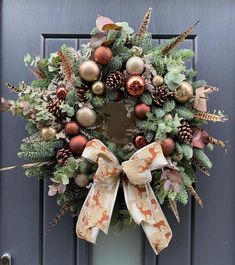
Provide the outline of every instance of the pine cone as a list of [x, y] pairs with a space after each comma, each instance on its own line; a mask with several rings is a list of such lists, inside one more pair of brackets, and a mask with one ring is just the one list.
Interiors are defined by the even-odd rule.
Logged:
[[181, 124], [178, 128], [178, 132], [177, 137], [180, 143], [181, 142], [191, 143], [193, 135], [193, 129], [189, 123], [185, 120], [184, 119], [181, 123]]
[[106, 86], [110, 89], [117, 90], [124, 85], [125, 75], [119, 71], [116, 71], [112, 73], [108, 75], [108, 76], [106, 80]]
[[58, 164], [62, 165], [66, 165], [68, 158], [72, 156], [72, 152], [68, 149], [66, 148], [62, 148], [58, 150], [56, 154], [56, 159], [58, 163]]
[[48, 104], [48, 111], [53, 114], [56, 118], [56, 119], [60, 120], [64, 120], [66, 117], [66, 113], [63, 113], [59, 106], [64, 100], [62, 99], [54, 99], [56, 100], [51, 100]]
[[78, 97], [80, 102], [82, 102], [86, 101], [85, 96], [86, 92], [89, 90], [89, 86], [85, 84], [83, 85], [80, 87], [79, 87], [76, 89]]
[[153, 92], [152, 97], [154, 101], [157, 105], [161, 106], [166, 102], [173, 97], [173, 92], [169, 90], [167, 86], [165, 85], [163, 85], [159, 87], [156, 87], [154, 93]]

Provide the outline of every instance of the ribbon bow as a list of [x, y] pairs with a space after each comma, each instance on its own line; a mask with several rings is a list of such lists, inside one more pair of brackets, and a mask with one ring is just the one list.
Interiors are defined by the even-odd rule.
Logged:
[[100, 140], [94, 139], [88, 142], [83, 152], [82, 156], [98, 164], [98, 168], [93, 178], [94, 182], [87, 196], [77, 221], [76, 230], [78, 237], [86, 240], [94, 244], [100, 230], [107, 234], [120, 181], [120, 173], [123, 171], [126, 175], [122, 182], [127, 207], [131, 216], [136, 223], [142, 226], [145, 233], [156, 255], [163, 249], [168, 246], [172, 236], [172, 232], [159, 204], [150, 185], [152, 179], [151, 170], [158, 169], [168, 164], [162, 152], [161, 146], [159, 142], [155, 142], [148, 145], [137, 151], [129, 160], [124, 162], [120, 165], [118, 159]]

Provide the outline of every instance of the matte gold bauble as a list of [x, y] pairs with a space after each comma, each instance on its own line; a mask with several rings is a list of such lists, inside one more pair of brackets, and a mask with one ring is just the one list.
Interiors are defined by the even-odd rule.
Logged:
[[55, 138], [56, 134], [57, 133], [55, 129], [51, 127], [46, 127], [42, 129], [41, 132], [42, 138], [47, 141], [51, 140]]
[[92, 92], [96, 95], [101, 95], [103, 94], [105, 90], [104, 83], [100, 81], [97, 81], [93, 83], [92, 86]]
[[158, 75], [157, 75], [153, 77], [152, 82], [153, 86], [158, 87], [163, 85], [164, 83], [164, 78], [162, 76]]
[[89, 184], [89, 180], [88, 177], [82, 174], [79, 174], [75, 176], [74, 179], [76, 184], [80, 187], [85, 187]]
[[191, 85], [187, 82], [183, 81], [181, 85], [175, 90], [174, 94], [175, 100], [181, 103], [184, 103], [190, 100], [193, 96], [193, 89]]
[[178, 162], [182, 160], [183, 158], [183, 154], [181, 153], [173, 153], [172, 158], [172, 160]]
[[126, 92], [132, 96], [133, 96], [137, 97], [142, 95], [145, 89], [145, 79], [138, 75], [133, 75], [128, 78], [125, 84]]
[[82, 63], [81, 64], [79, 68], [79, 73], [81, 78], [86, 81], [90, 82], [95, 81], [97, 80], [100, 74], [100, 70], [98, 66], [95, 62], [91, 60], [87, 60]]
[[112, 50], [110, 48], [103, 46], [98, 47], [95, 51], [94, 56], [94, 60], [99, 64], [104, 65], [108, 64], [112, 57]]
[[132, 75], [132, 74], [136, 74], [139, 75], [143, 73], [144, 69], [144, 64], [143, 60], [140, 57], [134, 56], [130, 58], [129, 58], [127, 62], [126, 63], [126, 69], [128, 73]]
[[87, 107], [82, 107], [84, 108], [79, 109], [76, 114], [76, 119], [79, 124], [85, 127], [89, 127], [95, 124], [96, 120], [96, 112], [93, 110]]
[[79, 135], [72, 137], [69, 142], [69, 148], [72, 153], [76, 155], [81, 155], [88, 141], [88, 139], [83, 135]]
[[173, 152], [175, 148], [175, 143], [173, 139], [169, 137], [168, 137], [162, 141], [161, 144], [162, 150], [164, 155], [167, 156], [171, 155]]

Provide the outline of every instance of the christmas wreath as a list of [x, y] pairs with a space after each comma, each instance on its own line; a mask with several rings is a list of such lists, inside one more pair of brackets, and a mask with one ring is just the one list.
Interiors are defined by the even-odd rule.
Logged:
[[[25, 65], [32, 71], [36, 78], [29, 86], [22, 82], [17, 86], [7, 84], [10, 90], [19, 94], [16, 101], [1, 98], [1, 110], [10, 112], [14, 115], [20, 115], [27, 121], [26, 128], [29, 135], [22, 143], [18, 156], [31, 162], [23, 165], [26, 175], [50, 180], [48, 196], [56, 196], [61, 210], [51, 223], [52, 229], [68, 210], [78, 217], [76, 232], [79, 237], [94, 243], [100, 229], [107, 234], [110, 223], [119, 227], [140, 224], [143, 228], [156, 254], [167, 246], [173, 235], [159, 204], [167, 203], [179, 222], [180, 218], [177, 208], [178, 203], [187, 204], [190, 193], [201, 206], [202, 201], [193, 186], [196, 178], [195, 167], [207, 175], [212, 165], [204, 150], [213, 150], [214, 144], [225, 148], [225, 143], [208, 134], [202, 127], [207, 121], [222, 122], [227, 119], [221, 111], [208, 113], [206, 103], [208, 94], [218, 90], [214, 87], [208, 86], [204, 80], [195, 81], [196, 71], [192, 69], [186, 69], [185, 62], [195, 56], [191, 49], [179, 49], [178, 47], [187, 37], [198, 22], [177, 37], [156, 46], [152, 45], [152, 37], [148, 30], [152, 9], [146, 13], [137, 34], [126, 22], [115, 23], [107, 17], [97, 16], [96, 25], [91, 32], [91, 40], [78, 51], [73, 48], [63, 45], [58, 52], [51, 54], [49, 58], [32, 57], [28, 53], [24, 59]], [[106, 106], [111, 103], [125, 106], [127, 118], [134, 118], [135, 122], [125, 132], [132, 140], [122, 145], [115, 143], [106, 133], [108, 115]], [[5, 170], [14, 168], [14, 166], [0, 169]]]

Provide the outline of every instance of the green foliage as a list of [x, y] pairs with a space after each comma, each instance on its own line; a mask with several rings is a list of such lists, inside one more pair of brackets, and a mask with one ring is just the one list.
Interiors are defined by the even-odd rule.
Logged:
[[174, 90], [180, 85], [185, 78], [185, 75], [181, 73], [185, 69], [183, 64], [177, 64], [169, 63], [167, 66], [168, 73], [166, 74], [164, 78], [165, 82], [169, 88], [169, 89]]
[[84, 158], [83, 158], [79, 161], [79, 165], [78, 168], [79, 172], [85, 175], [89, 175], [95, 172], [95, 171], [97, 167], [97, 165], [92, 163], [88, 160]]
[[76, 89], [70, 89], [67, 94], [66, 96], [65, 103], [69, 105], [70, 107], [75, 108], [77, 107], [79, 100], [78, 93], [77, 95]]
[[211, 143], [208, 143], [206, 146], [206, 147], [209, 151], [213, 151], [214, 147], [215, 146]]
[[189, 81], [190, 80], [197, 75], [197, 71], [196, 71], [193, 69], [187, 69], [185, 72], [185, 77], [186, 81]]
[[189, 108], [182, 106], [177, 106], [175, 109], [175, 111], [178, 115], [179, 117], [184, 119], [189, 120], [193, 119], [193, 113]]
[[26, 131], [30, 134], [34, 134], [34, 133], [38, 132], [38, 129], [35, 123], [29, 122], [27, 122], [25, 126]]
[[62, 112], [63, 112], [64, 114], [65, 112], [68, 117], [72, 117], [75, 113], [75, 112], [74, 108], [69, 105], [69, 104], [62, 102], [59, 106]]
[[178, 201], [184, 205], [186, 205], [188, 201], [188, 192], [186, 190], [184, 185], [180, 185], [180, 191], [177, 193], [176, 197], [175, 197], [177, 201]]
[[167, 113], [171, 112], [173, 109], [174, 111], [174, 109], [176, 105], [174, 100], [168, 100], [168, 101], [164, 103], [163, 108], [163, 110]]
[[181, 147], [183, 151], [184, 156], [186, 160], [190, 160], [192, 158], [193, 154], [193, 149], [190, 145], [186, 144], [182, 144]]
[[190, 49], [176, 49], [171, 52], [171, 58], [177, 61], [186, 61], [194, 57], [194, 51]]
[[136, 38], [134, 42], [134, 45], [142, 48], [143, 52], [143, 53], [147, 53], [151, 51], [153, 47], [152, 44], [152, 34], [148, 32], [147, 32], [140, 38]]
[[63, 54], [66, 58], [72, 68], [74, 69], [75, 63], [75, 52], [73, 48], [68, 46], [64, 44], [64, 45], [61, 46], [61, 49], [60, 49]]
[[96, 108], [100, 108], [105, 104], [105, 100], [104, 97], [100, 96], [102, 97], [98, 96], [93, 96], [92, 101], [91, 99], [91, 104]]
[[203, 80], [198, 80], [192, 83], [192, 87], [195, 89], [201, 87], [201, 86], [205, 86], [206, 84], [207, 83]]
[[113, 57], [107, 65], [102, 68], [102, 71], [105, 76], [109, 73], [114, 72], [112, 71], [120, 70], [122, 66], [123, 60], [122, 62], [122, 57], [118, 55], [117, 55]]
[[35, 79], [37, 80], [33, 80], [31, 83], [31, 86], [34, 87], [41, 88], [45, 88], [45, 89], [50, 85], [51, 81], [52, 80], [46, 79]]
[[204, 165], [208, 168], [210, 169], [212, 168], [212, 164], [210, 160], [204, 152], [200, 149], [194, 148], [193, 151], [193, 155]]
[[152, 98], [150, 94], [151, 93], [145, 92], [141, 97], [141, 101], [146, 104], [149, 105], [153, 104], [152, 103]]
[[37, 168], [38, 167], [27, 169], [25, 171], [25, 175], [29, 177], [34, 177], [38, 179], [46, 179], [46, 178], [48, 179], [53, 177], [54, 171], [55, 170], [54, 166], [43, 166], [45, 167], [41, 167]]

